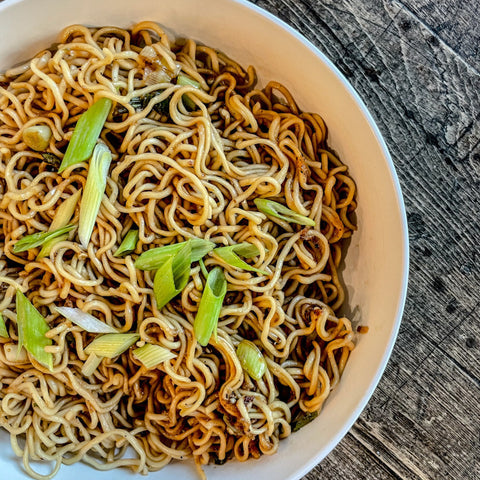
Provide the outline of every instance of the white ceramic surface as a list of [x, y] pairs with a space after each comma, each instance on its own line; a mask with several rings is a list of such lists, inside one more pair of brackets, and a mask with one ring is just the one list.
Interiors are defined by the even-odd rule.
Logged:
[[[354, 314], [354, 320], [369, 326], [369, 334], [360, 336], [340, 384], [328, 400], [320, 416], [313, 422], [281, 443], [279, 454], [243, 463], [231, 462], [221, 467], [207, 467], [208, 480], [242, 480], [246, 478], [287, 480], [298, 479], [326, 456], [348, 431], [368, 401], [382, 374], [391, 352], [399, 326], [406, 292], [408, 261], [408, 245], [405, 214], [398, 181], [390, 157], [379, 132], [362, 101], [330, 61], [301, 36], [277, 19], [244, 1], [226, 0], [60, 0], [6, 0], [0, 4], [0, 70], [21, 62], [52, 42], [61, 28], [73, 23], [128, 26], [139, 20], [155, 20], [177, 35], [190, 37], [219, 48], [245, 65], [255, 64], [261, 81], [276, 79], [290, 88], [302, 109], [321, 113], [329, 128], [329, 143], [348, 165], [358, 187], [358, 229], [347, 252], [344, 280], [348, 293], [349, 308]], [[84, 465], [61, 468], [58, 480], [85, 478], [92, 480], [131, 480], [134, 476], [128, 471], [98, 472]], [[0, 479], [16, 480], [27, 478], [20, 468], [21, 461], [12, 454], [7, 434], [0, 432]], [[149, 476], [157, 480], [198, 478], [192, 465], [177, 463]]]

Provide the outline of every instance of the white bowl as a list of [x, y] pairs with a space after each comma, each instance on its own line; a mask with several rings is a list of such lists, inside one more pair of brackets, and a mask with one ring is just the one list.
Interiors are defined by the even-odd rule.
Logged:
[[[173, 1], [143, 0], [128, 1], [124, 0], [8, 0], [0, 4], [0, 71], [27, 59], [54, 41], [58, 32], [70, 23], [129, 26], [137, 21], [149, 19], [157, 21], [173, 33], [190, 37], [222, 50], [244, 65], [253, 64], [257, 69], [261, 83], [268, 79], [277, 79], [289, 88], [303, 110], [320, 112], [329, 127], [329, 145], [336, 150], [349, 169], [358, 186], [358, 230], [354, 235], [346, 257], [344, 279], [348, 294], [349, 311], [355, 312], [354, 319], [369, 327], [369, 333], [359, 337], [340, 384], [331, 395], [317, 419], [282, 442], [277, 455], [243, 463], [231, 462], [221, 466], [209, 466], [206, 471], [209, 480], [271, 479], [298, 479], [324, 458], [344, 436], [361, 413], [379, 381], [392, 350], [400, 323], [407, 285], [408, 249], [406, 218], [398, 180], [386, 146], [371, 116], [358, 95], [328, 59], [299, 34], [271, 15], [242, 0], [177, 0]], [[62, 466], [57, 480], [86, 478], [90, 480], [133, 479], [130, 471], [99, 472], [80, 464], [70, 467]], [[14, 480], [26, 478], [8, 443], [8, 434], [0, 432], [0, 477]], [[192, 464], [173, 463], [154, 475], [155, 479], [198, 479]]]

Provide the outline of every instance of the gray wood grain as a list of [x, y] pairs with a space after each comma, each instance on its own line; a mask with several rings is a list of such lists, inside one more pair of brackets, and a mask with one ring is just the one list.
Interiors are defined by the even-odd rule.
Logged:
[[411, 247], [411, 265], [409, 291], [402, 327], [390, 362], [376, 392], [358, 421], [337, 448], [304, 479], [384, 480], [400, 479], [425, 480], [480, 480], [480, 104], [480, 12], [477, 0], [257, 0], [253, 2], [281, 18], [299, 31], [329, 56], [361, 95], [374, 117], [390, 149], [403, 190], [408, 216]]

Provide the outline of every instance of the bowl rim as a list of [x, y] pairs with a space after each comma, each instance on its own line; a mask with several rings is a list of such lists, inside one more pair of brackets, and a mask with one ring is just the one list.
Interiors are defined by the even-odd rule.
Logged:
[[325, 447], [300, 467], [287, 480], [298, 480], [308, 473], [326, 457], [338, 445], [355, 423], [369, 402], [381, 379], [392, 354], [400, 328], [407, 295], [409, 267], [409, 242], [407, 216], [400, 183], [393, 161], [385, 141], [374, 119], [362, 98], [332, 61], [317, 47], [301, 33], [282, 20], [271, 13], [246, 0], [230, 0], [234, 2], [248, 8], [279, 26], [299, 41], [318, 58], [326, 64], [328, 68], [332, 71], [356, 102], [373, 133], [378, 143], [385, 160], [392, 182], [399, 215], [401, 221], [402, 269], [401, 287], [397, 302], [396, 312], [389, 340], [385, 347], [381, 361], [368, 387], [364, 392], [360, 401], [339, 430]]

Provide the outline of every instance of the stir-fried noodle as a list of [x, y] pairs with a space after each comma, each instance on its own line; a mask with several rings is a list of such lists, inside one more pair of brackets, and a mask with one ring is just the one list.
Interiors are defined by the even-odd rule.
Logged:
[[[0, 425], [10, 433], [13, 449], [23, 460], [25, 470], [34, 478], [45, 478], [34, 472], [30, 461], [54, 461], [53, 476], [62, 464], [83, 461], [99, 469], [126, 467], [140, 473], [157, 470], [174, 460], [193, 458], [198, 466], [234, 458], [241, 461], [277, 452], [279, 440], [288, 436], [307, 413], [318, 412], [340, 378], [354, 343], [350, 320], [337, 315], [345, 297], [337, 272], [344, 242], [354, 231], [355, 186], [345, 167], [326, 146], [327, 129], [319, 114], [302, 112], [286, 88], [275, 81], [258, 90], [254, 68], [246, 69], [215, 49], [185, 39], [172, 43], [155, 23], [143, 22], [128, 30], [111, 27], [92, 29], [76, 25], [62, 30], [56, 45], [0, 76], [0, 309], [8, 335], [0, 337]], [[41, 245], [15, 254], [14, 245], [26, 235], [48, 231], [62, 203], [86, 186], [88, 161], [71, 166], [59, 174], [57, 160], [61, 160], [79, 117], [99, 98], [110, 98], [114, 103], [99, 137], [113, 154], [104, 194], [89, 243], [85, 248], [78, 239], [79, 200], [70, 223], [76, 227], [52, 244], [49, 254], [40, 259]], [[212, 252], [192, 263], [188, 282], [179, 295], [158, 310], [154, 292], [154, 271], [139, 270], [134, 264], [140, 254], [155, 247], [182, 242], [192, 238], [208, 239], [220, 247], [248, 242], [257, 247], [258, 254], [246, 262], [262, 271], [249, 271], [230, 265]], [[104, 358], [89, 376], [81, 372], [88, 357], [85, 348], [98, 336], [67, 320], [54, 307], [76, 307], [122, 332], [138, 332], [138, 343], [115, 358]], [[52, 371], [18, 344], [16, 291], [23, 292], [49, 325], [47, 351], [53, 355]], [[220, 265], [228, 284], [216, 332], [204, 348], [198, 343], [192, 328], [205, 285], [205, 273]], [[259, 380], [245, 372], [235, 350], [243, 338], [252, 341], [262, 353], [267, 368]], [[253, 201], [258, 197], [271, 199], [314, 221], [315, 226], [305, 226], [260, 212]], [[153, 368], [146, 368], [131, 351], [144, 343], [161, 345], [176, 355]], [[37, 125], [48, 126], [52, 134], [44, 151], [35, 151], [24, 142], [25, 129]], [[139, 237], [133, 254], [113, 256], [126, 234], [135, 227]], [[192, 81], [178, 82], [179, 74]]]

